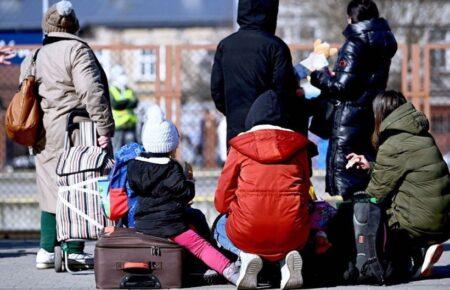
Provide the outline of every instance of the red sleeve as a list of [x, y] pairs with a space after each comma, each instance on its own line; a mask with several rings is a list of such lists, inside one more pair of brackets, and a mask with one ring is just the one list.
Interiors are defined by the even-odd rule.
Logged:
[[225, 214], [229, 212], [229, 208], [231, 203], [236, 196], [235, 193], [237, 189], [238, 179], [240, 169], [240, 165], [238, 159], [238, 152], [233, 148], [231, 148], [218, 183], [217, 189], [215, 195], [215, 206], [218, 212]]

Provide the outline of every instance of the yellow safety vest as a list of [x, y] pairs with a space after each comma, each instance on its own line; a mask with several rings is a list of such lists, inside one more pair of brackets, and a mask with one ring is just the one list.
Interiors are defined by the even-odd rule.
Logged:
[[[137, 117], [133, 110], [134, 109], [129, 109], [119, 110], [113, 109], [113, 116], [115, 124], [117, 130], [126, 129], [131, 129], [135, 127], [137, 123]], [[131, 102], [135, 102], [136, 100], [133, 90], [127, 89], [123, 92], [116, 87], [110, 87], [110, 94], [114, 101], [114, 102], [118, 103], [126, 101]]]

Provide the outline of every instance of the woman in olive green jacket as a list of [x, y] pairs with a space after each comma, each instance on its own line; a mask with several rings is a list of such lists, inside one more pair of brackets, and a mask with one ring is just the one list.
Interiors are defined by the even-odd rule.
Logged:
[[437, 262], [443, 250], [442, 243], [450, 238], [450, 183], [449, 170], [433, 138], [429, 132], [429, 122], [424, 114], [416, 110], [412, 104], [406, 101], [405, 97], [400, 93], [392, 91], [387, 91], [375, 98], [373, 105], [375, 120], [374, 145], [378, 150], [375, 162], [369, 164], [364, 156], [352, 153], [348, 156], [349, 162], [348, 167], [356, 166], [357, 168], [370, 170], [371, 178], [367, 189], [367, 193], [385, 206], [390, 231], [397, 233], [404, 232], [409, 245], [419, 247], [424, 247], [426, 251], [420, 273], [423, 276], [430, 275], [433, 264]]

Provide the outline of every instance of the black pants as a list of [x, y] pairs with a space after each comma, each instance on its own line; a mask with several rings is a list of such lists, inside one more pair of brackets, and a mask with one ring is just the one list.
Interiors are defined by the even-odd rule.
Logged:
[[305, 263], [304, 270], [305, 285], [309, 287], [329, 287], [344, 283], [344, 272], [347, 271], [349, 263], [355, 261], [356, 254], [353, 224], [353, 204], [349, 203], [345, 203], [340, 206], [336, 215], [330, 222], [327, 232], [328, 239], [334, 245], [329, 251], [321, 255], [315, 255], [313, 243], [309, 243], [306, 248], [301, 252]]

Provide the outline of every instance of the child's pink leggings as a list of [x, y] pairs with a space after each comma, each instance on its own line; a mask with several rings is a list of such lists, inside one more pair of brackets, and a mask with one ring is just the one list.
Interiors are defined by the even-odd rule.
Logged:
[[205, 264], [219, 273], [222, 274], [224, 270], [230, 263], [230, 261], [207, 241], [196, 233], [194, 230], [190, 229], [177, 236], [172, 238], [173, 241], [190, 251], [192, 254], [204, 262]]

